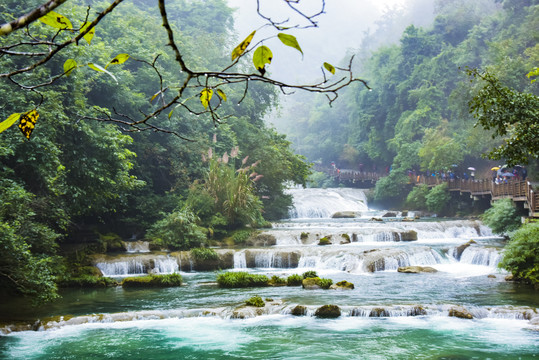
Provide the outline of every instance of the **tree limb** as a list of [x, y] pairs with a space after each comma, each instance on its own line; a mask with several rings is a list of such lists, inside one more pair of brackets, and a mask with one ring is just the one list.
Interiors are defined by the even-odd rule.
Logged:
[[51, 0], [46, 3], [26, 14], [13, 21], [4, 24], [0, 26], [0, 36], [6, 36], [14, 31], [24, 27], [40, 18], [62, 4], [68, 0]]

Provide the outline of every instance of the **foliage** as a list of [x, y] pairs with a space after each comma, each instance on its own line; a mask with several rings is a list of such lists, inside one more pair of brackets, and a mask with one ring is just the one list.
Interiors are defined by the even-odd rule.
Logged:
[[215, 250], [211, 248], [191, 248], [190, 251], [191, 256], [196, 260], [204, 261], [211, 260], [218, 260], [219, 256]]
[[317, 272], [313, 270], [309, 270], [311, 271], [307, 271], [302, 274], [303, 279], [311, 278], [315, 278], [318, 277]]
[[408, 176], [407, 176], [403, 170], [399, 169], [397, 170], [392, 170], [388, 176], [384, 177], [377, 181], [374, 193], [374, 200], [380, 202], [398, 202], [404, 200], [402, 195], [406, 193], [405, 189], [409, 180]]
[[180, 274], [175, 273], [171, 274], [157, 275], [153, 275], [138, 277], [128, 277], [124, 279], [121, 284], [125, 288], [133, 288], [156, 287], [162, 288], [165, 287], [174, 287], [181, 286], [183, 280]]
[[333, 282], [331, 279], [321, 278], [320, 278], [318, 282], [318, 285], [323, 289], [329, 289]]
[[294, 274], [287, 277], [287, 286], [299, 286], [302, 284], [303, 276], [296, 274]]
[[171, 249], [183, 250], [187, 250], [195, 247], [199, 247], [206, 239], [205, 230], [197, 225], [198, 217], [191, 211], [189, 207], [184, 207], [167, 215], [161, 220], [155, 223], [149, 230], [146, 237], [158, 245], [167, 247]]
[[489, 72], [480, 73], [475, 69], [468, 69], [468, 75], [482, 80], [480, 89], [470, 102], [470, 110], [477, 119], [476, 126], [480, 125], [487, 130], [492, 130], [492, 138], [503, 137], [503, 143], [488, 153], [488, 158], [497, 160], [504, 159], [509, 166], [521, 163], [527, 164], [530, 159], [539, 159], [539, 127], [538, 123], [539, 115], [539, 97], [531, 93], [520, 92], [503, 85], [497, 77]]
[[268, 283], [271, 286], [286, 286], [287, 284], [287, 280], [276, 275], [273, 275], [270, 279]]
[[511, 272], [517, 279], [520, 279], [531, 282], [536, 288], [539, 288], [539, 223], [535, 222], [526, 224], [516, 231], [512, 236], [504, 251], [502, 260], [499, 264], [499, 266]]
[[64, 288], [103, 288], [117, 286], [119, 285], [118, 282], [111, 278], [107, 277], [99, 277], [85, 274], [78, 277], [73, 277], [62, 280], [58, 282], [58, 286]]
[[252, 274], [245, 272], [227, 272], [217, 275], [217, 282], [220, 287], [227, 288], [235, 288], [258, 287], [263, 287], [268, 286], [269, 280], [267, 276], [263, 275]]
[[246, 301], [246, 305], [249, 306], [259, 307], [263, 307], [265, 306], [265, 302], [264, 301], [260, 296], [257, 295], [250, 298]]
[[520, 218], [517, 211], [513, 205], [511, 199], [501, 199], [493, 202], [492, 207], [485, 211], [481, 218], [484, 223], [491, 228], [494, 233], [499, 234], [506, 234], [518, 229], [521, 223]]
[[408, 195], [406, 199], [405, 206], [408, 208], [416, 210], [423, 210], [427, 209], [426, 198], [429, 192], [429, 187], [424, 184], [417, 186], [416, 185]]
[[425, 197], [427, 207], [429, 211], [439, 214], [441, 214], [446, 210], [448, 205], [451, 198], [448, 188], [447, 183], [443, 183], [438, 185], [431, 189], [429, 193]]

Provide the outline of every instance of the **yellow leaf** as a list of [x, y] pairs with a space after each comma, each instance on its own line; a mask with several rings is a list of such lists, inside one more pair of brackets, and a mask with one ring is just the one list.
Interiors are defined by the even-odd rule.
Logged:
[[253, 62], [257, 70], [263, 75], [264, 75], [266, 71], [265, 68], [265, 63], [270, 64], [273, 56], [271, 50], [266, 46], [259, 46], [255, 51], [253, 55]]
[[174, 109], [173, 109], [169, 112], [168, 117], [170, 119], [173, 113]]
[[128, 54], [124, 53], [118, 55], [105, 66], [105, 70], [109, 65], [117, 64], [121, 64], [128, 60], [130, 56]]
[[255, 30], [233, 50], [231, 57], [232, 57], [232, 61], [241, 56], [245, 51], [248, 46], [252, 40], [256, 32], [256, 30]]
[[219, 89], [217, 89], [217, 93], [225, 102], [227, 101], [227, 97], [223, 90]]
[[66, 60], [63, 66], [64, 71], [67, 77], [68, 76], [69, 76], [73, 70], [77, 67], [77, 62], [73, 59], [69, 59], [67, 60]]
[[327, 70], [333, 74], [335, 74], [336, 69], [335, 68], [334, 66], [326, 62], [324, 62], [323, 65]]
[[205, 109], [206, 108], [207, 108], [211, 99], [213, 95], [213, 90], [211, 89], [205, 88], [201, 91], [200, 96], [200, 98], [201, 102]]
[[7, 119], [0, 123], [0, 133], [4, 131], [10, 127], [20, 118], [21, 114], [19, 113], [13, 113], [15, 114], [11, 114]]
[[301, 52], [302, 56], [303, 54], [302, 50], [296, 38], [292, 35], [281, 33], [279, 33], [278, 36], [282, 43], [286, 45], [294, 48]]
[[[93, 27], [90, 31], [83, 36], [83, 38], [89, 43], [87, 44], [91, 44], [91, 39], [92, 41], [94, 34], [95, 36], [95, 27]], [[80, 32], [82, 32], [86, 30], [87, 28], [91, 23], [87, 22], [85, 22], [82, 26], [80, 30]]]
[[19, 127], [19, 128], [26, 138], [29, 139], [35, 127], [35, 125], [39, 116], [39, 115], [36, 110], [31, 110], [23, 115], [20, 120]]
[[69, 19], [66, 17], [60, 14], [53, 11], [50, 11], [45, 15], [38, 19], [47, 25], [60, 29], [72, 29], [73, 27]]

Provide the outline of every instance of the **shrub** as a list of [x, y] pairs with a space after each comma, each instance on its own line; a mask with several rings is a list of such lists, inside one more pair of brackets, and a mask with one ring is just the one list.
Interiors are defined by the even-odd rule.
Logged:
[[235, 231], [232, 235], [232, 240], [233, 238], [235, 244], [242, 244], [246, 242], [252, 234], [254, 231], [251, 229], [242, 229]]
[[140, 277], [128, 277], [123, 280], [121, 286], [127, 288], [155, 287], [170, 287], [181, 286], [182, 282], [182, 278], [180, 274], [174, 273], [175, 274], [155, 275], [151, 275]]
[[448, 189], [447, 183], [443, 183], [438, 185], [431, 189], [429, 193], [425, 196], [426, 202], [427, 207], [429, 211], [437, 213], [442, 213], [444, 209], [446, 209], [450, 199], [450, 195]]
[[509, 271], [518, 279], [523, 279], [530, 282], [537, 288], [539, 288], [539, 223], [530, 223], [523, 226], [514, 233], [503, 254], [503, 258], [499, 265]]
[[312, 270], [310, 271], [304, 272], [302, 276], [303, 276], [303, 279], [310, 278], [315, 278], [319, 276], [317, 275], [316, 271]]
[[225, 272], [227, 273], [222, 273], [217, 276], [217, 282], [220, 287], [227, 288], [234, 288], [257, 287], [261, 287], [268, 286], [269, 281], [268, 277], [264, 275], [260, 275], [252, 274], [245, 272]]
[[302, 285], [303, 276], [297, 274], [293, 274], [293, 275], [288, 276], [287, 281], [287, 286], [298, 286]]
[[70, 288], [102, 288], [115, 286], [119, 285], [118, 282], [113, 279], [106, 277], [100, 277], [89, 275], [82, 275], [77, 277], [73, 277], [61, 280], [58, 284], [59, 287]]
[[190, 250], [190, 252], [191, 256], [196, 260], [202, 261], [213, 260], [218, 260], [219, 256], [215, 250], [210, 248], [194, 248]]
[[501, 199], [494, 202], [491, 208], [484, 212], [481, 218], [484, 223], [492, 229], [495, 234], [504, 234], [516, 230], [520, 225], [520, 218], [517, 213], [517, 210], [514, 208], [510, 199]]
[[246, 301], [246, 305], [250, 306], [259, 307], [263, 307], [265, 306], [265, 302], [263, 300], [260, 296], [257, 295], [250, 298]]
[[205, 229], [197, 225], [199, 218], [187, 207], [180, 209], [169, 214], [163, 219], [154, 224], [147, 233], [147, 237], [155, 242], [156, 244], [177, 250], [186, 250], [191, 248], [200, 246], [206, 239], [206, 233]]
[[273, 275], [269, 281], [269, 285], [274, 286], [286, 286], [287, 284], [287, 280], [280, 277], [276, 275]]
[[333, 282], [331, 279], [321, 278], [320, 279], [318, 282], [318, 285], [323, 289], [329, 289]]
[[429, 192], [429, 187], [424, 184], [417, 186], [416, 185], [408, 195], [406, 199], [405, 206], [412, 209], [417, 210], [427, 210], [426, 197]]

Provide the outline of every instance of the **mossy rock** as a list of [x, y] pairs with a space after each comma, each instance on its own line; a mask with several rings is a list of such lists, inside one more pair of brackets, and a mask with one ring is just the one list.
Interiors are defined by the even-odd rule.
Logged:
[[330, 279], [326, 279], [317, 277], [315, 278], [307, 278], [303, 280], [302, 285], [304, 289], [308, 290], [325, 289], [329, 289], [332, 284], [332, 280]]
[[322, 245], [323, 246], [327, 245], [331, 245], [332, 243], [330, 239], [331, 239], [331, 236], [326, 236], [322, 238], [319, 241], [318, 245]]
[[112, 233], [108, 233], [103, 235], [99, 233], [99, 240], [103, 246], [103, 250], [106, 252], [114, 252], [125, 251], [126, 249], [125, 243], [124, 243], [122, 239], [118, 234]]
[[303, 316], [307, 315], [307, 309], [306, 307], [301, 305], [296, 305], [291, 311], [291, 315], [296, 316]]
[[315, 316], [319, 318], [327, 318], [325, 319], [333, 318], [337, 318], [341, 316], [341, 311], [339, 307], [335, 305], [324, 305], [316, 310], [315, 312]]
[[369, 317], [389, 317], [390, 315], [390, 314], [388, 310], [384, 308], [374, 308], [370, 310]]
[[401, 273], [416, 273], [414, 274], [423, 273], [435, 273], [439, 271], [431, 267], [413, 266], [407, 266], [405, 267], [400, 267], [396, 270]]
[[417, 305], [412, 308], [412, 309], [408, 311], [407, 315], [410, 316], [420, 316], [427, 315], [427, 312], [422, 306], [418, 305]]
[[345, 240], [343, 240], [339, 243], [343, 244], [347, 244], [351, 242], [350, 240], [350, 236], [348, 234], [344, 233], [340, 235], [342, 236], [341, 237]]
[[394, 212], [386, 212], [382, 217], [386, 218], [387, 217], [395, 217], [398, 215]]
[[418, 240], [418, 236], [417, 232], [413, 230], [408, 230], [410, 231], [401, 232], [400, 235], [400, 240], [403, 241], [416, 241]]
[[249, 306], [259, 307], [263, 307], [265, 306], [265, 302], [263, 300], [260, 296], [257, 295], [250, 298], [246, 301], [246, 305]]
[[451, 317], [455, 317], [465, 319], [473, 319], [473, 316], [468, 310], [461, 306], [453, 306], [449, 311], [449, 316]]
[[158, 275], [153, 275], [138, 277], [128, 277], [123, 280], [121, 284], [123, 288], [133, 288], [156, 287], [172, 287], [181, 286], [182, 282], [182, 278], [181, 275], [174, 273], [176, 274]]
[[353, 283], [348, 282], [343, 280], [335, 284], [330, 286], [330, 289], [339, 290], [352, 290], [355, 288]]
[[276, 275], [273, 275], [268, 282], [268, 285], [273, 287], [286, 286], [287, 284], [287, 280]]
[[330, 217], [335, 218], [354, 218], [358, 217], [358, 213], [357, 213], [353, 211], [340, 211], [342, 212], [337, 212], [335, 213]]
[[309, 233], [303, 232], [302, 232], [300, 236], [301, 241], [302, 240], [304, 240], [308, 239]]

